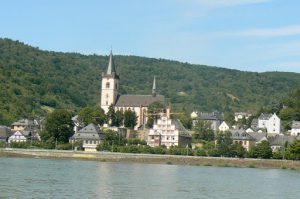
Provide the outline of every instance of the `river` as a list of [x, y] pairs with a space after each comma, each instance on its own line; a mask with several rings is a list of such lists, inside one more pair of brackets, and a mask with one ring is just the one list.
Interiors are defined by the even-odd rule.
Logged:
[[71, 160], [57, 160], [25, 158], [10, 158], [0, 157], [0, 198], [108, 198], [183, 198], [188, 199], [192, 198], [209, 199], [219, 198], [226, 199], [250, 199], [254, 198], [271, 199], [285, 199], [300, 198], [300, 171], [269, 169], [244, 168], [189, 166], [149, 164], [117, 163], [91, 161]]

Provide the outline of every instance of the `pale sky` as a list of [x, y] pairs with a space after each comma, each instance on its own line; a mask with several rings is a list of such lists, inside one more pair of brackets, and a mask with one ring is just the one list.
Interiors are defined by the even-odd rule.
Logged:
[[108, 0], [0, 0], [0, 36], [17, 40], [44, 50], [68, 52], [77, 52], [85, 54], [95, 54], [108, 55], [112, 45], [114, 54], [131, 55], [169, 59], [196, 64], [201, 64], [250, 71], [287, 71], [300, 73], [300, 0], [294, 0]]

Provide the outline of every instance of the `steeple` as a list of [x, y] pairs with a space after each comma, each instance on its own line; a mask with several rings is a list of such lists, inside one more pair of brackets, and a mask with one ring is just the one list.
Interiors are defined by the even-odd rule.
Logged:
[[113, 75], [111, 74], [116, 73], [115, 67], [114, 63], [113, 58], [112, 50], [111, 50], [109, 58], [109, 61], [107, 71], [107, 75]]
[[152, 92], [152, 96], [155, 97], [156, 95], [156, 83], [155, 79], [156, 80], [154, 75], [153, 85]]

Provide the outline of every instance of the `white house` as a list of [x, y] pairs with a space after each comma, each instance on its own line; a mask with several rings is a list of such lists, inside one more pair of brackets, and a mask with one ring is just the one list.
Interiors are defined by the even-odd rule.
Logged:
[[219, 127], [219, 131], [220, 131], [224, 132], [229, 130], [230, 128], [224, 120]]
[[16, 131], [15, 133], [8, 138], [8, 143], [15, 142], [26, 142], [27, 140], [27, 139], [20, 131]]
[[300, 136], [300, 121], [293, 121], [291, 129], [291, 136]]
[[270, 134], [280, 134], [281, 132], [281, 121], [279, 117], [274, 113], [275, 114], [263, 114], [263, 113], [259, 116], [258, 121], [258, 128], [263, 128], [267, 129], [267, 133]]
[[101, 143], [104, 138], [104, 134], [100, 129], [99, 127], [93, 124], [89, 124], [89, 125], [81, 129], [77, 132], [70, 138], [70, 142], [81, 141], [83, 142], [83, 147], [85, 151], [96, 151], [96, 147]]
[[235, 115], [235, 119], [234, 119], [236, 122], [243, 119], [243, 118], [248, 119], [251, 115], [252, 117], [252, 114], [244, 112], [236, 112]]
[[167, 113], [161, 113], [160, 117], [157, 121], [157, 123], [153, 125], [153, 128], [151, 128], [148, 135], [147, 144], [152, 147], [155, 147], [164, 145], [168, 148], [172, 146], [186, 147], [186, 146], [191, 144], [192, 137], [189, 133], [183, 126], [179, 120], [170, 118], [170, 111], [171, 110], [167, 109]]

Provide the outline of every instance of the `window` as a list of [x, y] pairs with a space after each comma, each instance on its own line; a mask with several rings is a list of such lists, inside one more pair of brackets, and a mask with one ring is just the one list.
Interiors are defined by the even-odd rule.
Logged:
[[106, 105], [108, 105], [108, 101], [106, 101]]
[[110, 87], [110, 83], [108, 81], [106, 84], [106, 88], [109, 88]]

